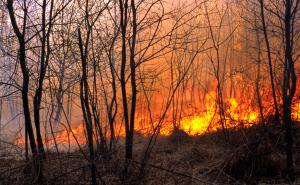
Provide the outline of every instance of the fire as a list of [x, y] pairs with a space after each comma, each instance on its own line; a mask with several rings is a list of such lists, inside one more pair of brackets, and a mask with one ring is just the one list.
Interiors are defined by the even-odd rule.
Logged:
[[[200, 135], [210, 131], [215, 131], [221, 128], [218, 106], [216, 102], [216, 93], [213, 91], [208, 93], [205, 97], [205, 101], [204, 108], [197, 111], [191, 114], [192, 115], [182, 116], [179, 121], [178, 128], [182, 130], [191, 136]], [[246, 102], [243, 104], [239, 103], [235, 98], [229, 98], [224, 101], [224, 119], [223, 121], [226, 128], [233, 128], [239, 126], [248, 127], [258, 122], [259, 116], [259, 111], [252, 107], [250, 103]], [[173, 121], [169, 119], [165, 121], [160, 130], [160, 135], [165, 136], [172, 134], [173, 128]], [[148, 135], [153, 133], [150, 127], [146, 127], [142, 125], [137, 122], [135, 129], [140, 133], [144, 135]], [[146, 120], [138, 118], [138, 120]]]
[[205, 96], [205, 110], [202, 112], [198, 114], [191, 116], [182, 118], [180, 121], [180, 123], [181, 129], [190, 135], [195, 136], [195, 135], [199, 135], [205, 133], [208, 129], [212, 129], [210, 127], [212, 124], [213, 119], [217, 110], [216, 109], [215, 98], [216, 100], [216, 93], [214, 92], [210, 92], [209, 94]]
[[299, 121], [300, 119], [300, 102], [299, 102], [295, 103], [295, 105], [293, 107], [292, 115], [293, 119]]
[[251, 106], [247, 105], [239, 105], [236, 99], [232, 98], [228, 100], [230, 104], [229, 111], [230, 117], [237, 121], [247, 122], [248, 123], [252, 124], [258, 121], [258, 119], [259, 115], [257, 110], [253, 110], [253, 109]]
[[[77, 141], [80, 144], [85, 144], [86, 140], [85, 135], [85, 130], [83, 124], [81, 124], [75, 129], [71, 129], [70, 131], [64, 130], [58, 134], [57, 134], [55, 138], [57, 143], [66, 143], [70, 142], [71, 146], [73, 144], [77, 144]], [[54, 142], [53, 138], [51, 141], [50, 139], [50, 145], [52, 141], [53, 142]]]
[[[220, 120], [219, 116], [216, 116], [217, 110], [217, 106], [215, 100], [216, 95], [213, 91], [206, 96], [206, 102], [205, 106], [206, 108], [205, 112], [200, 114], [182, 118], [180, 122], [181, 122], [181, 129], [187, 133], [192, 136], [199, 135], [203, 134], [208, 131], [215, 131], [221, 128]], [[249, 106], [245, 105], [240, 105], [236, 99], [231, 98], [224, 102], [227, 106], [225, 110], [225, 117], [224, 124], [226, 128], [232, 128], [237, 126], [241, 123], [246, 123], [242, 126], [250, 126], [258, 121], [259, 116], [258, 111], [254, 110]]]
[[193, 116], [191, 117], [186, 117], [181, 120], [181, 129], [190, 135], [198, 135], [206, 132], [209, 127], [210, 119], [210, 118], [198, 116]]
[[[44, 144], [45, 144], [49, 146], [54, 146], [55, 142], [58, 144], [64, 144], [77, 145], [77, 143], [82, 145], [86, 143], [85, 130], [83, 124], [79, 124], [76, 128], [72, 128], [71, 130], [67, 130], [67, 129], [59, 131], [55, 133], [54, 134], [54, 139], [53, 137], [51, 133], [48, 133], [48, 138], [44, 140], [43, 139]], [[18, 137], [15, 142], [18, 145], [23, 145], [25, 144], [25, 140], [24, 137]]]
[[[194, 136], [201, 135], [207, 132], [217, 131], [222, 128], [219, 113], [219, 109], [216, 100], [216, 92], [210, 92], [205, 97], [205, 101], [204, 108], [186, 116], [183, 115], [179, 121], [178, 127], [189, 135]], [[223, 123], [226, 128], [245, 127], [249, 127], [259, 122], [260, 115], [257, 107], [251, 106], [251, 102], [240, 102], [234, 98], [229, 98], [224, 100], [224, 118]], [[76, 127], [71, 129], [72, 130], [66, 129], [55, 133], [55, 140], [57, 144], [66, 144], [75, 145], [79, 144], [81, 145], [86, 143], [86, 137], [84, 124], [82, 123]], [[153, 125], [147, 122], [147, 117], [143, 115], [136, 118], [136, 123], [135, 128], [136, 132], [146, 136], [153, 134], [153, 130], [158, 125], [157, 121], [153, 123]], [[173, 123], [170, 119], [165, 121], [161, 124], [160, 131], [160, 136], [170, 136], [174, 128]], [[293, 107], [292, 116], [294, 120], [299, 120], [300, 116], [300, 102], [295, 102]], [[117, 124], [115, 129], [120, 131], [117, 136], [124, 137], [125, 135], [125, 131], [124, 126]], [[46, 145], [54, 145], [54, 140], [52, 134], [48, 134], [48, 139], [45, 141]], [[25, 144], [24, 137], [16, 139], [16, 144]], [[266, 113], [267, 111], [268, 105], [266, 105]]]

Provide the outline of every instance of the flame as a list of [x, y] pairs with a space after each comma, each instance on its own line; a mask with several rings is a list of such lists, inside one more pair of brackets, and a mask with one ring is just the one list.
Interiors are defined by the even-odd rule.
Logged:
[[[200, 109], [193, 113], [185, 116], [183, 115], [179, 121], [179, 128], [191, 136], [201, 135], [207, 132], [216, 131], [222, 128], [219, 114], [219, 110], [216, 101], [216, 93], [212, 91], [205, 96], [205, 102], [202, 110]], [[224, 100], [224, 118], [223, 123], [226, 128], [245, 127], [250, 127], [255, 124], [259, 123], [260, 114], [258, 108], [251, 105], [251, 102], [241, 102], [234, 98], [229, 98]], [[70, 130], [66, 129], [55, 134], [55, 140], [57, 144], [67, 144], [74, 145], [81, 144], [86, 144], [87, 138], [86, 140], [85, 128], [83, 122], [76, 127]], [[148, 123], [149, 118], [144, 115], [139, 115], [136, 119], [135, 131], [140, 134], [146, 136], [153, 134], [154, 128], [158, 126], [158, 121], [154, 122], [153, 125]], [[169, 119], [164, 121], [160, 128], [160, 136], [167, 136], [171, 135], [174, 128], [173, 125], [173, 121]], [[294, 120], [300, 120], [300, 101], [293, 104], [292, 116]], [[117, 136], [125, 137], [125, 131], [124, 126], [117, 124], [115, 129], [120, 131]], [[54, 140], [52, 136], [47, 136], [50, 138], [44, 142], [48, 145], [54, 145]], [[16, 139], [16, 144], [25, 144], [24, 137]], [[265, 107], [265, 112], [268, 113], [268, 110], [271, 110], [270, 106], [267, 101]]]
[[[85, 130], [83, 124], [79, 124], [79, 126], [77, 128], [69, 130], [64, 130], [57, 135], [56, 135], [55, 139], [57, 143], [66, 143], [70, 142], [71, 145], [79, 143], [80, 144], [84, 144], [86, 143]], [[51, 145], [53, 141], [54, 143], [54, 139], [52, 139], [51, 141], [50, 139], [50, 143]]]
[[197, 116], [193, 116], [191, 117], [186, 117], [181, 120], [181, 129], [190, 135], [199, 135], [205, 133], [209, 127], [210, 119], [205, 117]]
[[292, 114], [292, 118], [295, 120], [299, 121], [300, 119], [300, 102], [296, 102], [293, 107]]
[[182, 118], [180, 122], [181, 129], [190, 135], [195, 136], [195, 135], [199, 135], [205, 133], [209, 128], [212, 123], [214, 116], [216, 112], [216, 107], [215, 103], [216, 93], [214, 92], [210, 92], [209, 94], [205, 96], [205, 111], [195, 115], [187, 117]]
[[[77, 143], [81, 145], [86, 143], [85, 131], [84, 126], [83, 124], [79, 124], [76, 128], [72, 128], [71, 130], [66, 129], [59, 131], [56, 133], [54, 133], [54, 137], [53, 138], [52, 133], [48, 133], [48, 138], [47, 138], [43, 140], [44, 144], [51, 146], [54, 146], [56, 141], [56, 144], [64, 144], [77, 145]], [[25, 145], [26, 142], [25, 141], [24, 137], [20, 137], [16, 138], [15, 144], [20, 145]]]
[[[215, 103], [215, 99], [216, 95], [213, 91], [206, 97], [206, 110], [204, 113], [192, 116], [181, 118], [181, 129], [187, 133], [192, 136], [199, 135], [203, 134], [208, 131], [215, 131], [221, 129], [220, 118], [215, 115], [217, 111], [217, 107]], [[224, 123], [227, 128], [232, 128], [237, 126], [241, 123], [246, 123], [242, 125], [247, 127], [255, 124], [258, 120], [259, 116], [258, 111], [254, 110], [249, 106], [245, 106], [240, 105], [236, 99], [231, 98], [224, 102], [229, 106], [225, 111], [225, 118]]]

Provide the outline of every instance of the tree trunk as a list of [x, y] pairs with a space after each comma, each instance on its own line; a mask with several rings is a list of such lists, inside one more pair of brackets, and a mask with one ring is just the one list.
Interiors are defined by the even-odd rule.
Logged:
[[293, 30], [291, 25], [292, 23], [292, 0], [285, 0], [285, 8], [284, 25], [285, 31], [284, 35], [285, 41], [285, 57], [284, 72], [283, 91], [282, 96], [283, 94], [283, 122], [285, 129], [286, 154], [286, 162], [287, 174], [290, 181], [295, 181], [293, 162], [293, 142], [292, 125], [291, 110], [292, 102], [296, 89], [296, 78], [293, 58], [292, 55], [293, 50], [292, 43], [292, 34]]
[[265, 19], [264, 10], [264, 0], [260, 0], [260, 7], [263, 30], [264, 37], [267, 50], [268, 61], [269, 69], [269, 73], [270, 77], [271, 85], [273, 100], [275, 111], [275, 121], [278, 122], [279, 120], [279, 112], [278, 105], [276, 97], [276, 93], [274, 81], [273, 67], [272, 62], [271, 52], [268, 35]]
[[85, 49], [82, 40], [80, 28], [78, 28], [78, 37], [81, 60], [82, 66], [82, 75], [80, 85], [80, 97], [82, 109], [84, 120], [86, 124], [87, 133], [88, 141], [88, 145], [90, 157], [90, 164], [91, 174], [92, 184], [95, 185], [97, 184], [96, 177], [96, 172], [95, 159], [93, 141], [93, 125], [92, 116], [89, 105], [89, 95], [88, 91], [89, 91], [87, 75], [87, 60], [88, 48], [87, 48], [89, 40], [90, 32], [90, 26], [88, 31], [86, 40], [85, 45]]
[[22, 96], [23, 110], [24, 116], [25, 130], [27, 131], [30, 145], [33, 156], [35, 175], [37, 175], [39, 184], [40, 183], [42, 183], [43, 179], [42, 170], [40, 170], [39, 166], [39, 162], [37, 148], [36, 146], [34, 134], [32, 126], [30, 110], [28, 94], [29, 90], [29, 71], [26, 64], [26, 53], [25, 34], [27, 15], [27, 8], [25, 7], [23, 11], [24, 11], [23, 27], [23, 31], [21, 34], [21, 32], [16, 21], [14, 11], [13, 4], [13, 0], [7, 0], [7, 7], [9, 14], [12, 26], [16, 35], [18, 39], [19, 45], [19, 49], [18, 58], [20, 66], [22, 73], [23, 80], [22, 87]]

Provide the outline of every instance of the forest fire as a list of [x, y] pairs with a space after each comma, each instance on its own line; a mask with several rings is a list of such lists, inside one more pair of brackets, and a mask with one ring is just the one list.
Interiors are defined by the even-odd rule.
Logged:
[[[279, 183], [300, 181], [300, 139], [300, 62], [300, 0], [243, 0], [239, 1], [227, 0], [118, 0], [69, 0], [65, 1], [45, 0], [23, 1], [5, 0], [0, 2], [0, 180], [5, 180], [5, 184], [159, 184], [199, 184], [221, 184], [227, 183], [263, 184], [266, 177]], [[91, 170], [89, 176], [85, 175], [87, 169]]]

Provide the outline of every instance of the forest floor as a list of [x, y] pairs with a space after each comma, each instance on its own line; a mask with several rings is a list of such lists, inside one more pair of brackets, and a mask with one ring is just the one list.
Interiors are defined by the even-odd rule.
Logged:
[[[112, 185], [125, 184], [167, 185], [216, 184], [290, 184], [286, 178], [285, 167], [284, 132], [281, 126], [271, 126], [266, 129], [256, 126], [251, 128], [243, 129], [231, 130], [227, 133], [229, 140], [225, 142], [223, 132], [220, 131], [215, 133], [202, 136], [191, 137], [180, 131], [168, 137], [159, 137], [157, 140], [146, 166], [143, 179], [140, 172], [140, 161], [144, 155], [145, 147], [149, 139], [141, 136], [137, 134], [135, 139], [133, 160], [130, 162], [130, 166], [127, 170], [128, 177], [124, 179], [124, 151], [121, 143], [117, 152], [109, 156], [98, 155], [96, 163], [97, 167], [97, 178], [100, 184]], [[84, 155], [79, 151], [58, 153], [47, 153], [47, 158], [43, 163], [43, 168], [44, 184], [74, 184], [83, 185], [90, 184], [90, 177], [89, 164]], [[24, 160], [18, 160], [2, 157], [0, 160], [0, 185], [26, 184], [30, 184], [31, 163]], [[300, 143], [299, 136], [300, 124], [294, 127], [294, 157], [296, 181], [292, 184], [300, 184]]]

